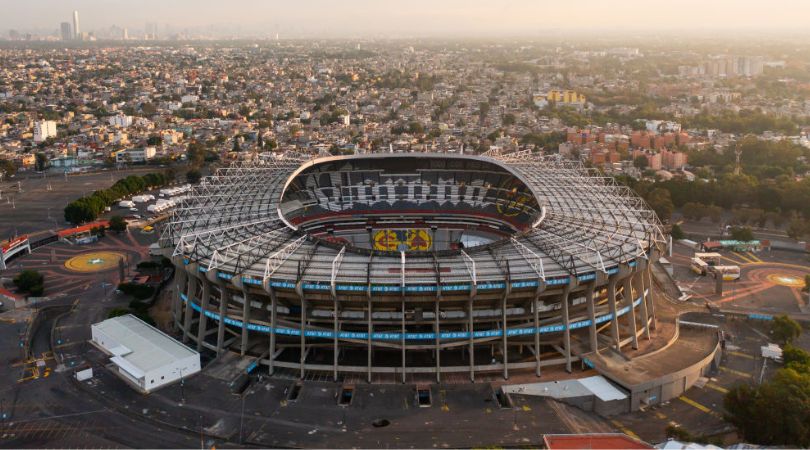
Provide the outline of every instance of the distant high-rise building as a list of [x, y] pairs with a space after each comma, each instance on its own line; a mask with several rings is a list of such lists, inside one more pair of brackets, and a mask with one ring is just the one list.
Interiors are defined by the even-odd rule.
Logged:
[[68, 41], [73, 39], [71, 24], [68, 22], [62, 22], [60, 27], [61, 35], [61, 39], [64, 41]]
[[80, 39], [81, 38], [81, 34], [79, 22], [79, 14], [77, 10], [74, 10], [73, 15], [73, 32], [76, 39]]
[[56, 121], [50, 121], [44, 120], [35, 122], [34, 127], [34, 133], [33, 138], [35, 143], [40, 143], [46, 140], [51, 137], [56, 137], [57, 133], [56, 126]]
[[124, 26], [122, 33], [122, 39], [124, 40], [128, 40], [128, 29], [125, 27]]
[[156, 40], [158, 37], [158, 24], [156, 23], [147, 23], [145, 27], [145, 32], [146, 36], [145, 36], [147, 40]]

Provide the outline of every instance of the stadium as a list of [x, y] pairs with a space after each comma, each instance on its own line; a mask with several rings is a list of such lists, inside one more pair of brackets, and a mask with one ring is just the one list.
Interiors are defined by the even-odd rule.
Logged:
[[445, 379], [455, 373], [473, 381], [483, 375], [508, 377], [513, 371], [540, 374], [550, 365], [572, 371], [572, 365], [600, 348], [635, 348], [655, 330], [656, 318], [650, 267], [665, 247], [663, 230], [654, 213], [629, 189], [574, 162], [524, 153], [505, 154], [378, 153], [330, 157], [280, 156], [224, 167], [198, 185], [162, 229], [160, 245], [176, 266], [172, 312], [175, 326], [188, 344], [218, 353], [235, 352], [274, 372], [281, 370], [302, 377], [316, 372], [338, 379], [352, 376], [372, 380]]

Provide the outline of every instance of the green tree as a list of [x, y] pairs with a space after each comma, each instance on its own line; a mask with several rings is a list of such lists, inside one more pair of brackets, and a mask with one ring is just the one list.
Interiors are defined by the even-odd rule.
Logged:
[[633, 161], [633, 166], [641, 170], [645, 169], [649, 166], [649, 162], [645, 155], [640, 155], [636, 157], [635, 157]]
[[18, 289], [33, 296], [42, 296], [44, 289], [44, 276], [37, 271], [33, 270], [22, 270], [13, 280], [13, 282]]
[[0, 179], [6, 178], [16, 173], [16, 167], [12, 161], [4, 159], [0, 159]]
[[48, 158], [46, 154], [41, 152], [35, 153], [35, 170], [41, 172], [46, 170], [48, 166]]
[[788, 344], [800, 336], [802, 330], [800, 325], [794, 320], [785, 315], [782, 315], [775, 318], [774, 319], [771, 326], [771, 334], [774, 336], [775, 340], [781, 344]]
[[127, 223], [120, 215], [115, 215], [110, 218], [109, 225], [110, 230], [116, 232], [121, 232], [126, 231], [127, 227]]
[[420, 122], [416, 121], [413, 121], [409, 123], [408, 128], [408, 132], [411, 134], [423, 134], [424, 132], [424, 127]]
[[186, 173], [186, 178], [188, 182], [192, 184], [196, 184], [199, 183], [202, 177], [202, 173], [198, 170], [194, 169], [190, 170]]
[[674, 206], [671, 200], [670, 194], [668, 190], [660, 188], [655, 188], [647, 195], [647, 201], [650, 207], [657, 214], [661, 221], [668, 221], [671, 217]]
[[746, 242], [753, 241], [754, 237], [751, 229], [747, 227], [733, 227], [731, 230], [731, 236], [734, 240]]
[[731, 389], [724, 398], [724, 407], [727, 412], [727, 420], [734, 425], [747, 442], [768, 446], [809, 447], [810, 443], [810, 374], [796, 371], [792, 368], [785, 368], [778, 371], [772, 380], [758, 386], [738, 385]]
[[671, 235], [674, 240], [678, 240], [683, 239], [685, 238], [685, 234], [679, 224], [673, 224], [671, 232]]

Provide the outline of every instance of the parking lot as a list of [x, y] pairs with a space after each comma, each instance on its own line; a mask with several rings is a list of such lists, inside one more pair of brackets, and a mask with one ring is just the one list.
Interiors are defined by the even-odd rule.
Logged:
[[[147, 166], [139, 169], [113, 170], [82, 174], [72, 174], [66, 177], [59, 174], [48, 174], [40, 176], [31, 175], [27, 178], [23, 175], [0, 182], [0, 216], [14, 217], [14, 220], [0, 220], [0, 241], [16, 234], [28, 234], [66, 228], [70, 226], [64, 220], [63, 209], [69, 202], [100, 189], [108, 188], [118, 180], [134, 174], [142, 175], [146, 173], [164, 170], [163, 168]], [[147, 214], [144, 206], [140, 215]]]

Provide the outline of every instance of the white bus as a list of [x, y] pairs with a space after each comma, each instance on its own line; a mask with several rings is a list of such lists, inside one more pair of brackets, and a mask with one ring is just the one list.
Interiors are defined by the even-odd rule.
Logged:
[[721, 276], [724, 281], [735, 281], [740, 279], [740, 266], [714, 266], [712, 269], [716, 277]]
[[706, 275], [709, 267], [707, 263], [699, 258], [692, 258], [690, 267], [692, 271], [699, 275], [704, 276]]

